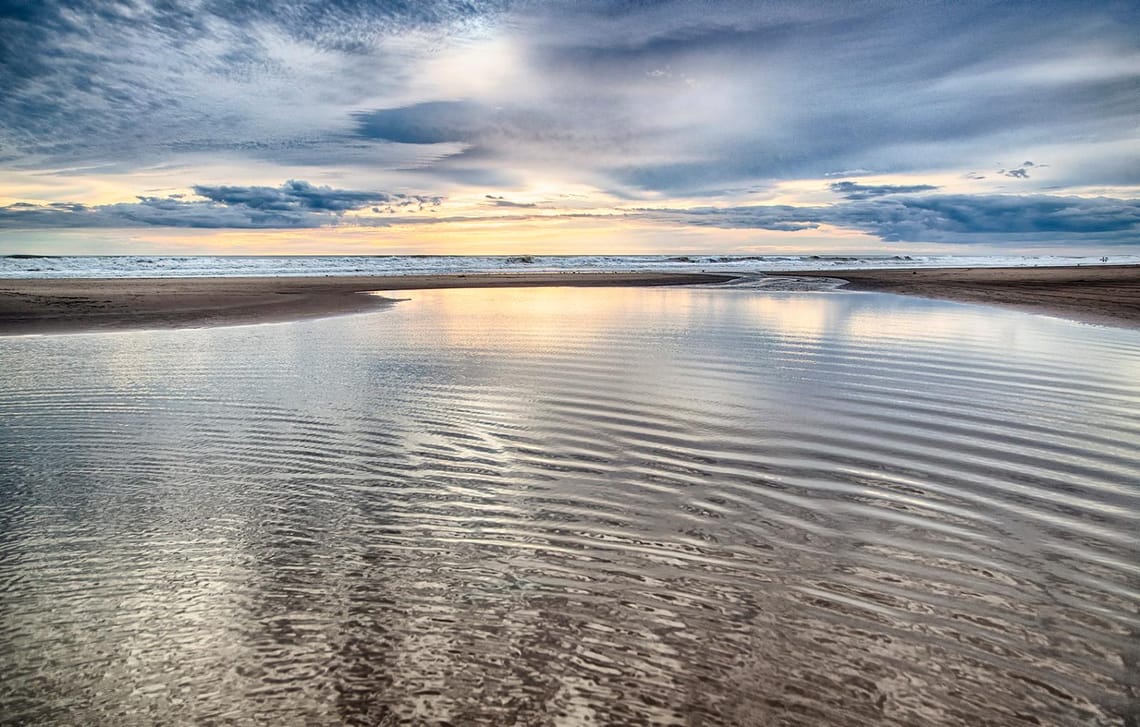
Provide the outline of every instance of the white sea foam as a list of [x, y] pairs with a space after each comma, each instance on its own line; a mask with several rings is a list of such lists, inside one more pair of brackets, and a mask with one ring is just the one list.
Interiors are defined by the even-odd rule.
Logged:
[[[128, 278], [151, 277], [399, 275], [498, 272], [617, 271], [650, 271], [754, 273], [828, 269], [838, 270], [895, 267], [984, 267], [1086, 265], [1102, 264], [1101, 257], [1048, 255], [1032, 256], [869, 255], [865, 256], [819, 255], [795, 255], [589, 256], [41, 256], [13, 255], [0, 257], [0, 278]], [[1140, 264], [1140, 255], [1115, 255], [1108, 258], [1110, 264]]]

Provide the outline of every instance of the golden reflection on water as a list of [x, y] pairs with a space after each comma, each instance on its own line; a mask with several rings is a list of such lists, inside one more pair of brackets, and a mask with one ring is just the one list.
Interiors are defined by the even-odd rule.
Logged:
[[767, 295], [756, 296], [748, 302], [748, 308], [753, 312], [759, 325], [770, 327], [786, 336], [800, 339], [817, 341], [825, 336], [832, 335], [844, 328], [848, 312], [831, 304], [825, 294], [799, 293], [778, 293]]
[[[648, 294], [643, 289], [611, 287], [545, 287], [537, 288], [430, 290], [400, 291], [409, 308], [429, 307], [441, 323], [431, 331], [421, 332], [426, 336], [436, 335], [435, 342], [461, 348], [485, 348], [489, 346], [525, 353], [545, 350], [552, 343], [569, 338], [585, 343], [596, 338], [599, 333], [630, 322], [659, 320], [662, 313], [668, 312], [673, 325], [688, 325], [695, 302], [683, 293], [673, 296]], [[478, 321], [478, 326], [460, 323]]]

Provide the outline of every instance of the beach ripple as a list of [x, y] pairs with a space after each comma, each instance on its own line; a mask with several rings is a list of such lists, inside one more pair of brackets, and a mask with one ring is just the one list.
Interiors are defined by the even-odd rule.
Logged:
[[422, 291], [386, 312], [323, 321], [224, 329], [13, 338], [0, 342], [0, 662], [0, 720], [12, 724], [291, 723], [322, 724], [1133, 724], [1139, 718], [1140, 488], [1140, 334], [976, 307], [873, 294], [786, 294], [739, 290], [545, 290]]

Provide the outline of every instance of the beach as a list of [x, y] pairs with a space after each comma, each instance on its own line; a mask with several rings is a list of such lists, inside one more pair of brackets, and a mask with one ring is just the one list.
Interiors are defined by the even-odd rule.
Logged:
[[[293, 320], [368, 311], [392, 302], [390, 297], [363, 293], [419, 289], [569, 286], [578, 287], [713, 284], [732, 280], [732, 273], [558, 272], [550, 273], [485, 273], [461, 275], [425, 275], [290, 277], [205, 277], [102, 279], [16, 279], [0, 281], [0, 334], [56, 333], [90, 330], [227, 325]], [[1034, 312], [1100, 323], [1130, 326], [1140, 325], [1140, 265], [1117, 266], [973, 268], [797, 271], [795, 277], [842, 278], [848, 290], [884, 292], [1015, 307]]]
[[9, 2], [0, 47], [0, 584], [0, 725], [533, 725], [537, 727], [1007, 727], [1140, 727], [1140, 93], [1140, 3], [658, 2], [129, 2]]
[[677, 285], [723, 282], [733, 276], [703, 274], [639, 273], [551, 273], [305, 277], [201, 277], [118, 279], [29, 279], [0, 281], [0, 335], [169, 327], [249, 324], [314, 318], [372, 310], [391, 303], [393, 299], [366, 293], [420, 289], [565, 286], [581, 287]]
[[[0, 711], [12, 724], [381, 724], [834, 725], [1123, 724], [1138, 713], [1131, 664], [1136, 602], [1137, 423], [1139, 330], [1080, 324], [1014, 310], [879, 293], [765, 292], [748, 286], [473, 287], [382, 294], [405, 301], [369, 312], [275, 325], [171, 327], [93, 335], [8, 336], [0, 340], [0, 475], [4, 529], [0, 574], [6, 673]], [[249, 284], [241, 281], [182, 281], [193, 290]]]
[[844, 289], [894, 293], [974, 303], [1017, 307], [1027, 311], [1099, 323], [1135, 326], [1140, 324], [1140, 265], [1100, 266], [906, 269], [797, 272], [795, 276], [842, 278], [848, 282]]

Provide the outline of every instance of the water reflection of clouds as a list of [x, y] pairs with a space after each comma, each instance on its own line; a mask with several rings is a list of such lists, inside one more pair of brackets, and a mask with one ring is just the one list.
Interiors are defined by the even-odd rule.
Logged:
[[587, 343], [602, 333], [639, 322], [656, 326], [666, 309], [676, 316], [675, 301], [665, 298], [657, 291], [623, 288], [545, 287], [533, 288], [433, 290], [401, 292], [410, 300], [402, 305], [412, 309], [409, 314], [415, 316], [422, 310], [428, 311], [427, 330], [417, 331], [416, 336], [434, 336], [434, 341], [467, 350], [491, 349], [516, 353], [540, 353], [554, 346], [562, 350], [570, 342]]
[[[1048, 343], [1051, 337], [1047, 320], [1006, 309], [883, 294], [864, 293], [847, 296], [853, 303], [850, 315], [846, 319], [842, 333], [854, 339], [900, 344], [909, 342], [919, 346], [944, 345], [948, 342], [956, 342], [964, 345], [978, 341], [1001, 341], [1016, 347], [1025, 339]], [[1026, 320], [1033, 320], [1035, 325], [1025, 326]]]
[[829, 293], [769, 293], [750, 296], [746, 304], [748, 310], [755, 318], [755, 322], [764, 327], [775, 331], [787, 338], [805, 342], [818, 342], [825, 337], [833, 334], [842, 327], [850, 311], [849, 307]]
[[[1124, 570], [1101, 565], [1129, 563], [1132, 492], [1105, 483], [1135, 463], [1134, 353], [1139, 336], [979, 308], [869, 294], [773, 294], [738, 290], [546, 289], [412, 292], [409, 301], [382, 313], [272, 326], [0, 341], [5, 426], [0, 427], [0, 464], [19, 487], [6, 494], [5, 608], [28, 674], [54, 673], [56, 694], [100, 693], [104, 706], [147, 708], [146, 691], [178, 695], [202, 719], [254, 692], [279, 715], [362, 717], [489, 714], [495, 699], [512, 700], [538, 719], [552, 702], [615, 717], [640, 695], [665, 705], [695, 679], [717, 695], [745, 700], [775, 684], [837, 698], [848, 685], [818, 675], [873, 670], [897, 700], [918, 703], [940, 684], [929, 663], [971, 665], [979, 683], [1020, 668], [1047, 677], [1056, 670], [1054, 634], [972, 633], [969, 645], [935, 631], [907, 632], [914, 621], [958, 629], [960, 611], [1003, 630], [1039, 603], [1038, 582], [1070, 589], [1075, 606], [1096, 603], [1104, 626], [1051, 611], [1071, 633], [1101, 640], [1126, 617]], [[1068, 709], [1047, 691], [1021, 685], [999, 699], [1023, 707], [1037, 699]], [[1020, 662], [986, 660], [985, 639], [1010, 645]], [[586, 678], [605, 699], [556, 688]], [[1117, 687], [1092, 665], [1094, 696]], [[1054, 570], [1042, 544], [1065, 556], [1067, 570]], [[961, 599], [939, 585], [949, 577], [972, 597]], [[439, 692], [414, 700], [411, 686], [431, 683]], [[57, 595], [50, 617], [37, 606], [45, 591]], [[915, 673], [928, 680], [922, 691], [907, 685]], [[46, 436], [57, 436], [67, 447], [43, 447]]]

